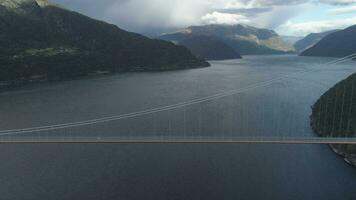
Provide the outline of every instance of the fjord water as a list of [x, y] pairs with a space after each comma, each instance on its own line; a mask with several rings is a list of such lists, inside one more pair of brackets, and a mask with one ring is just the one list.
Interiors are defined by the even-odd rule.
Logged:
[[[132, 73], [100, 77], [35, 86], [0, 94], [0, 130], [35, 127], [88, 120], [117, 115], [170, 105], [247, 87], [283, 76], [289, 76], [265, 87], [258, 87], [216, 100], [143, 116], [80, 127], [24, 135], [9, 135], [5, 137], [51, 137], [55, 136], [68, 137], [88, 136], [103, 137], [123, 136], [136, 137], [142, 136], [225, 137], [281, 136], [288, 137], [314, 137], [308, 122], [312, 105], [327, 89], [356, 71], [355, 63], [349, 62], [333, 65], [323, 65], [335, 59], [329, 58], [312, 58], [289, 55], [287, 56], [247, 56], [241, 60], [213, 61], [211, 68], [178, 71], [147, 73]], [[1, 199], [356, 199], [356, 170], [345, 163], [325, 145], [170, 145], [14, 145], [0, 146], [0, 158], [4, 161], [0, 166], [0, 189]]]

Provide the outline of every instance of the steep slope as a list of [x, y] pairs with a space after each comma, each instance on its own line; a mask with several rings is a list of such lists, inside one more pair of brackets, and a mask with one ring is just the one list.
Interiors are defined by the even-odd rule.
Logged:
[[300, 52], [301, 52], [315, 45], [316, 44], [326, 36], [340, 30], [330, 30], [332, 31], [328, 31], [319, 33], [312, 33], [308, 35], [302, 39], [296, 42], [294, 46], [297, 51]]
[[350, 27], [340, 31], [335, 32], [326, 36], [319, 42], [312, 47], [308, 49], [301, 53], [301, 56], [310, 56], [333, 57], [342, 57], [350, 55], [354, 53], [356, 53], [356, 25]]
[[183, 47], [175, 45], [169, 42], [149, 39], [140, 35], [122, 30], [115, 26], [101, 21], [95, 20], [75, 12], [70, 11], [51, 5], [45, 0], [0, 0], [0, 81], [29, 80], [35, 77], [52, 80], [85, 75], [99, 71], [119, 72], [130, 71], [159, 70], [180, 69], [210, 66], [204, 60], [196, 58], [190, 51]]
[[187, 37], [180, 41], [178, 44], [186, 47], [193, 53], [197, 56], [208, 60], [217, 60], [234, 59], [238, 59], [242, 57], [232, 48], [223, 42], [219, 39], [215, 37], [210, 36], [206, 36], [200, 35], [202, 36], [195, 36]]
[[[356, 137], [356, 73], [345, 80], [342, 81], [336, 85], [328, 91], [317, 101], [313, 107], [313, 110], [311, 118], [311, 124], [314, 131], [318, 134], [323, 137]], [[333, 145], [334, 150], [345, 157], [356, 166], [356, 145]]]
[[188, 37], [197, 36], [210, 36], [219, 38], [223, 42], [231, 47], [236, 51], [243, 55], [254, 54], [272, 54], [285, 53], [289, 52], [294, 51], [293, 47], [282, 40], [280, 36], [271, 30], [263, 29], [259, 29], [254, 27], [243, 25], [208, 25], [204, 26], [193, 26], [178, 32], [170, 34], [164, 34], [158, 38], [178, 43]]

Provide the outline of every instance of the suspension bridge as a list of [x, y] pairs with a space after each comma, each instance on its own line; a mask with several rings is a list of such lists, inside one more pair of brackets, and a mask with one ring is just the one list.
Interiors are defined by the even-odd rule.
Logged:
[[46, 138], [26, 137], [17, 137], [13, 138], [4, 138], [0, 140], [0, 143], [5, 144], [34, 144], [38, 143], [47, 144], [55, 143], [82, 144], [149, 144], [323, 144], [346, 145], [356, 145], [356, 138], [332, 138], [310, 137], [301, 138], [284, 137], [255, 137], [247, 138], [249, 137], [219, 138], [221, 137], [213, 138], [206, 137], [198, 138], [178, 138], [156, 137], [137, 137], [133, 138], [117, 137], [105, 137], [101, 138], [99, 137], [95, 138], [85, 137], [50, 137]]

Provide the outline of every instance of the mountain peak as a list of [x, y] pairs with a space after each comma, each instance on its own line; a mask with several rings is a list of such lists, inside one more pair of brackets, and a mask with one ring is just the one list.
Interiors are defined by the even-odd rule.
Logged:
[[320, 38], [318, 38], [318, 41], [312, 46], [301, 53], [302, 56], [309, 56], [332, 57], [343, 57], [356, 53], [356, 37], [355, 39], [356, 32], [356, 25], [355, 25], [342, 30], [336, 31], [329, 33], [331, 32], [325, 32], [329, 34], [327, 34]]
[[37, 4], [41, 7], [44, 7], [49, 5], [49, 4], [48, 0], [35, 0]]
[[111, 24], [88, 17], [84, 15], [55, 6], [47, 6], [49, 1], [43, 0], [0, 0], [0, 13], [1, 17], [0, 30], [0, 49], [2, 53], [0, 57], [0, 82], [4, 81], [31, 80], [33, 76], [39, 76], [49, 80], [58, 80], [83, 76], [99, 71], [114, 72], [184, 69], [210, 66], [207, 62], [195, 56], [186, 48], [165, 41], [153, 40], [137, 34], [125, 31]]
[[44, 7], [49, 5], [49, 4], [48, 0], [0, 0], [0, 5], [6, 7], [10, 9], [15, 9], [20, 8], [24, 5], [37, 5], [41, 7]]

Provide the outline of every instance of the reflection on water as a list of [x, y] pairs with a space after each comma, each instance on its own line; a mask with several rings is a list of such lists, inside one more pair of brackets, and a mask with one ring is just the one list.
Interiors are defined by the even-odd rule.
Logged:
[[[59, 83], [53, 86], [45, 86], [33, 89], [3, 94], [0, 106], [3, 111], [0, 117], [2, 130], [10, 130], [22, 128], [43, 127], [41, 132], [36, 133], [14, 134], [9, 136], [68, 137], [147, 137], [151, 136], [174, 137], [232, 137], [273, 136], [292, 137], [313, 136], [309, 125], [310, 107], [325, 91], [339, 81], [356, 71], [352, 63], [348, 62], [337, 65], [322, 65], [331, 59], [315, 58], [302, 58], [294, 56], [252, 56], [241, 60], [233, 60], [217, 62], [212, 62], [213, 67], [204, 69], [156, 73], [125, 74], [101, 78]], [[54, 124], [56, 130], [52, 130]]]
[[[42, 137], [61, 136], [65, 137], [86, 136], [131, 136], [179, 136], [192, 137], [213, 136], [224, 137], [241, 136], [245, 137], [258, 136], [313, 136], [309, 124], [310, 106], [331, 86], [356, 71], [352, 63], [348, 63], [325, 67], [321, 64], [333, 59], [317, 58], [304, 58], [293, 56], [249, 56], [242, 60], [235, 60], [212, 62], [212, 67], [203, 69], [157, 73], [131, 73], [99, 78], [65, 82], [40, 86], [23, 91], [9, 92], [0, 96], [0, 130], [34, 127], [88, 120], [134, 112], [180, 103], [250, 86], [282, 76], [289, 75], [287, 79], [277, 81], [267, 87], [262, 87], [210, 101], [132, 118], [54, 131], [45, 131], [31, 136]], [[27, 146], [1, 146], [0, 157], [7, 162], [1, 166], [0, 192], [5, 199], [24, 199], [28, 198], [59, 199], [65, 195], [69, 198], [92, 199], [221, 199], [334, 199], [354, 199], [356, 194], [353, 190], [356, 185], [356, 171], [347, 165], [324, 145], [277, 146], [267, 145], [203, 145], [113, 146], [90, 145], [40, 146], [31, 145]], [[296, 73], [311, 69], [322, 69], [308, 73]]]

